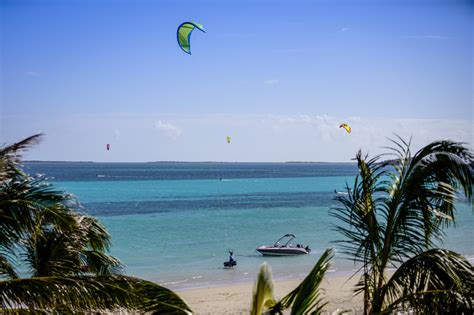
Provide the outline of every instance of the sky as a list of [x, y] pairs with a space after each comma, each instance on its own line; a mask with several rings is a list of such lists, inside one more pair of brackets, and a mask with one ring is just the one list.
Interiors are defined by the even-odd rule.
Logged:
[[[43, 142], [25, 154], [26, 159], [47, 160], [125, 162], [158, 161], [225, 161], [258, 162], [307, 161], [349, 162], [360, 148], [369, 155], [383, 152], [395, 134], [412, 141], [414, 150], [434, 140], [447, 138], [472, 144], [474, 139], [473, 92], [473, 26], [474, 4], [470, 1], [386, 1], [326, 0], [182, 1], [66, 0], [60, 1], [2, 0], [0, 4], [1, 55], [0, 144], [9, 144], [38, 132], [44, 133]], [[191, 56], [180, 50], [176, 40], [176, 29], [184, 21], [193, 21], [204, 25], [206, 33], [195, 31], [191, 39]], [[342, 123], [351, 124], [352, 133], [348, 134], [338, 126]], [[231, 144], [227, 144], [226, 136], [232, 136]], [[110, 151], [105, 150], [106, 143], [112, 144]]]

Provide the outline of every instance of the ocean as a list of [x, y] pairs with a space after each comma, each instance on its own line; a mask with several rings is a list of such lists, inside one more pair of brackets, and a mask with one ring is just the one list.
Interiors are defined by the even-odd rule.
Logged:
[[[45, 174], [58, 188], [74, 194], [82, 204], [84, 212], [98, 217], [112, 235], [113, 245], [110, 252], [124, 263], [126, 274], [154, 281], [175, 290], [190, 288], [223, 285], [231, 283], [253, 282], [261, 264], [265, 261], [270, 265], [275, 279], [289, 279], [303, 277], [308, 273], [326, 248], [335, 248], [335, 258], [329, 274], [351, 274], [358, 268], [341, 253], [335, 241], [343, 237], [332, 229], [339, 222], [328, 214], [329, 209], [336, 204], [333, 199], [336, 191], [343, 192], [347, 183], [351, 186], [358, 171], [356, 165], [348, 163], [171, 163], [163, 162], [151, 163], [27, 162], [25, 166], [27, 172]], [[474, 257], [474, 228], [474, 215], [470, 204], [459, 202], [456, 227], [447, 229], [447, 236], [442, 246], [463, 254], [472, 262]], [[287, 232], [297, 235], [295, 242], [310, 246], [312, 250], [309, 255], [289, 257], [264, 257], [255, 250], [259, 245], [270, 245]], [[233, 250], [238, 264], [235, 269], [223, 269], [223, 262], [228, 260], [228, 249]]]

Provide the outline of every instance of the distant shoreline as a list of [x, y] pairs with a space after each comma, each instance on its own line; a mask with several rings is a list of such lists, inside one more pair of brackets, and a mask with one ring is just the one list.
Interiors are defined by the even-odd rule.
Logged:
[[64, 163], [92, 164], [212, 164], [274, 164], [336, 164], [355, 165], [355, 162], [329, 162], [303, 161], [295, 161], [273, 162], [247, 162], [231, 161], [233, 162], [225, 161], [159, 161], [137, 162], [108, 162], [86, 161], [61, 161], [39, 160], [26, 160], [22, 163], [55, 163], [59, 164]]

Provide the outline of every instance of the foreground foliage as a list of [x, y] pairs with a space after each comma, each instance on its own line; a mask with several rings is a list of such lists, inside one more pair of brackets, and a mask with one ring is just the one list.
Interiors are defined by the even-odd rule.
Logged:
[[333, 254], [331, 249], [327, 249], [322, 255], [311, 271], [298, 287], [278, 301], [274, 297], [272, 276], [267, 263], [262, 264], [254, 287], [251, 314], [256, 315], [261, 314], [265, 311], [271, 314], [283, 314], [283, 311], [291, 308], [290, 314], [320, 314], [327, 303], [323, 301], [319, 287], [330, 264]]
[[[359, 173], [352, 188], [347, 187], [347, 195], [338, 195], [335, 199], [341, 204], [330, 212], [343, 223], [335, 228], [346, 238], [340, 241], [345, 253], [361, 265], [362, 276], [355, 291], [364, 295], [364, 308], [366, 314], [375, 314], [407, 309], [411, 309], [420, 314], [431, 313], [470, 313], [473, 307], [474, 291], [474, 276], [473, 267], [463, 256], [448, 250], [437, 248], [437, 244], [443, 239], [443, 229], [455, 222], [456, 202], [460, 196], [457, 191], [462, 191], [467, 202], [471, 201], [473, 177], [470, 165], [473, 161], [473, 155], [463, 144], [450, 141], [436, 141], [422, 148], [412, 156], [409, 144], [400, 139], [391, 149], [393, 159], [380, 163], [381, 156], [370, 159], [359, 152], [356, 157]], [[389, 277], [386, 271], [390, 268], [397, 268], [396, 272]]]
[[[182, 314], [190, 312], [189, 307], [173, 292], [154, 283], [140, 279], [121, 275], [122, 267], [118, 259], [108, 254], [111, 238], [104, 226], [96, 218], [78, 213], [81, 207], [72, 195], [57, 190], [41, 176], [28, 176], [20, 167], [20, 153], [40, 140], [41, 135], [36, 135], [14, 144], [0, 149], [0, 305], [3, 309], [16, 310], [25, 309], [36, 312], [96, 312], [122, 309], [143, 312], [153, 312]], [[17, 269], [18, 261], [27, 267], [27, 272], [31, 277], [20, 277], [20, 273]]]

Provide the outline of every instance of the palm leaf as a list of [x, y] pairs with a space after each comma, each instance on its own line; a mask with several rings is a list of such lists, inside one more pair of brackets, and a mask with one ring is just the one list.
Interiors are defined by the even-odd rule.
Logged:
[[24, 174], [18, 173], [9, 181], [3, 183], [0, 190], [0, 246], [9, 246], [25, 235], [25, 233], [34, 232], [37, 227], [38, 216], [59, 228], [64, 227], [68, 230], [72, 230], [71, 226], [75, 224], [75, 220], [71, 213], [74, 208], [75, 200], [71, 195], [55, 190], [54, 187], [46, 182], [43, 177], [30, 177]]
[[387, 311], [392, 311], [404, 309], [411, 309], [420, 314], [437, 313], [452, 314], [466, 312], [472, 309], [474, 302], [474, 270], [472, 265], [462, 256], [451, 251], [440, 249], [431, 249], [416, 256], [410, 259], [400, 266], [387, 283], [383, 289], [386, 294], [388, 304], [386, 308]]
[[[111, 243], [110, 236], [101, 223], [93, 217], [79, 215], [76, 211], [80, 206], [72, 195], [57, 190], [41, 176], [29, 176], [20, 169], [20, 153], [29, 146], [37, 142], [41, 135], [36, 135], [10, 146], [0, 149], [0, 305], [5, 312], [22, 313], [46, 313], [107, 312], [117, 310], [125, 310], [140, 312], [175, 314], [190, 313], [190, 308], [175, 293], [154, 283], [136, 278], [113, 275], [120, 270], [120, 262], [106, 253]], [[16, 257], [20, 257], [29, 264], [33, 278], [18, 278], [12, 263]]]
[[99, 220], [91, 216], [83, 215], [78, 217], [78, 225], [84, 234], [84, 238], [86, 241], [89, 247], [96, 251], [103, 251], [108, 250], [111, 245], [111, 237], [105, 227], [101, 224]]
[[275, 304], [271, 309], [271, 313], [281, 313], [286, 309], [291, 308], [291, 314], [320, 314], [327, 303], [322, 300], [319, 286], [320, 286], [326, 272], [330, 266], [330, 261], [333, 257], [332, 249], [327, 249], [322, 255], [311, 271], [299, 286]]
[[269, 308], [273, 306], [276, 302], [274, 296], [272, 275], [268, 265], [264, 262], [260, 267], [259, 273], [253, 290], [253, 296], [251, 308], [250, 313], [252, 315], [260, 315], [264, 310]]
[[334, 229], [345, 236], [347, 240], [335, 241], [341, 246], [344, 253], [352, 257], [355, 262], [373, 262], [382, 245], [384, 226], [380, 224], [377, 215], [377, 207], [382, 199], [378, 195], [384, 192], [385, 187], [379, 184], [385, 174], [384, 165], [378, 162], [378, 157], [367, 161], [359, 151], [356, 157], [359, 169], [359, 175], [357, 176], [352, 189], [347, 187], [348, 196], [340, 195], [333, 198], [343, 206], [335, 206], [330, 210], [330, 214], [345, 223], [334, 228]]
[[109, 277], [83, 277], [43, 277], [24, 279], [19, 279], [0, 282], [0, 304], [3, 309], [27, 309], [37, 312], [103, 312], [121, 309], [133, 311], [173, 314], [185, 314], [190, 313], [190, 309], [183, 300], [173, 292], [154, 283], [136, 278], [119, 276]]
[[82, 264], [82, 271], [102, 276], [112, 275], [116, 275], [122, 273], [123, 266], [118, 259], [103, 252], [92, 250], [82, 250], [80, 253]]
[[8, 253], [3, 253], [5, 254], [0, 253], [0, 278], [5, 277], [13, 279], [18, 278], [18, 276], [15, 269], [10, 260], [8, 256], [9, 256]]
[[0, 248], [11, 251], [18, 249], [18, 245], [24, 248], [23, 257], [29, 265], [32, 276], [77, 275], [84, 272], [102, 275], [108, 275], [120, 272], [121, 266], [119, 261], [106, 253], [111, 243], [110, 235], [102, 224], [96, 219], [92, 217], [75, 213], [74, 209], [81, 207], [72, 195], [57, 190], [42, 177], [30, 177], [19, 173], [14, 176], [15, 180], [4, 185], [0, 191], [0, 196], [6, 197], [0, 200], [0, 213], [4, 219], [0, 221]]
[[[436, 141], [424, 147], [412, 156], [409, 143], [398, 137], [398, 140], [389, 140], [395, 145], [391, 149], [393, 159], [379, 163], [376, 158], [368, 161], [358, 153], [356, 158], [358, 162], [359, 172], [352, 191], [348, 189], [348, 196], [339, 196], [335, 198], [340, 205], [331, 209], [331, 214], [344, 223], [335, 227], [345, 238], [337, 242], [342, 245], [343, 252], [351, 257], [356, 262], [361, 262], [363, 273], [355, 292], [364, 293], [365, 312], [379, 312], [384, 310], [389, 291], [383, 289], [388, 280], [385, 271], [388, 267], [398, 266], [411, 257], [416, 256], [428, 249], [433, 248], [436, 240], [441, 240], [444, 235], [443, 229], [455, 221], [455, 208], [457, 192], [462, 189], [467, 200], [471, 199], [473, 178], [471, 167], [473, 155], [463, 144], [450, 141]], [[421, 292], [412, 292], [414, 296]]]
[[36, 233], [29, 236], [24, 242], [24, 252], [22, 255], [23, 261], [28, 264], [31, 274], [35, 277], [56, 276], [77, 275], [80, 271], [80, 262], [77, 254], [78, 248], [70, 240], [70, 235], [54, 229], [41, 230]]
[[399, 181], [394, 187], [386, 204], [389, 219], [387, 223], [387, 245], [393, 243], [390, 258], [400, 261], [405, 257], [419, 253], [433, 245], [433, 237], [440, 240], [443, 236], [443, 228], [453, 222], [455, 218], [454, 213], [457, 188], [462, 188], [467, 198], [471, 196], [473, 178], [469, 165], [473, 155], [461, 144], [449, 141], [436, 141], [423, 148], [412, 157], [407, 155], [404, 159], [405, 163], [403, 172], [399, 174]]
[[25, 150], [31, 146], [38, 143], [41, 139], [43, 135], [41, 134], [36, 134], [18, 142], [8, 146], [0, 148], [0, 184], [8, 180], [20, 170], [16, 167], [19, 163], [21, 155], [20, 156], [21, 152]]

